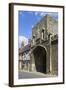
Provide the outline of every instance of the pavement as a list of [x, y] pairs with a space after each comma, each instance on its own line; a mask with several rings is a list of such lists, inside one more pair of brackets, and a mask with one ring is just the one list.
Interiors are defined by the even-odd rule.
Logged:
[[18, 76], [19, 79], [24, 79], [37, 78], [43, 78], [50, 77], [54, 77], [54, 75], [46, 74], [38, 72], [33, 72], [23, 71], [19, 71]]

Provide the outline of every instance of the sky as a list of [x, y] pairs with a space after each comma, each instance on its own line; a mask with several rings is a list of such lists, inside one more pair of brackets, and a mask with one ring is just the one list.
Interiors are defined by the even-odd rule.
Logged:
[[44, 12], [30, 11], [19, 11], [18, 14], [18, 30], [19, 34], [18, 32], [19, 38], [19, 47], [21, 47], [21, 43], [23, 40], [26, 46], [28, 43], [28, 39], [30, 39], [32, 35], [32, 28], [37, 22], [41, 20], [41, 18], [45, 16], [47, 14], [51, 15], [54, 19], [58, 20], [58, 13], [56, 12]]

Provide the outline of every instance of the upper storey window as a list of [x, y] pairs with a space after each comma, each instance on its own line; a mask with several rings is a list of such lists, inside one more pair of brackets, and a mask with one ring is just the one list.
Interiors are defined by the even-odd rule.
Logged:
[[44, 35], [45, 31], [43, 28], [42, 31], [41, 35], [42, 39], [44, 39]]
[[33, 45], [35, 45], [35, 35], [33, 35]]

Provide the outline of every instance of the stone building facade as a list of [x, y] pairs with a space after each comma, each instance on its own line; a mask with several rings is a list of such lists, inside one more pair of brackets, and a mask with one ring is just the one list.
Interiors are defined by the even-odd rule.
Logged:
[[48, 73], [46, 74], [50, 73], [53, 74], [58, 75], [58, 21], [57, 21], [52, 17], [48, 15], [44, 16], [32, 29], [32, 36], [31, 51], [31, 70], [35, 72], [35, 71], [43, 73]]

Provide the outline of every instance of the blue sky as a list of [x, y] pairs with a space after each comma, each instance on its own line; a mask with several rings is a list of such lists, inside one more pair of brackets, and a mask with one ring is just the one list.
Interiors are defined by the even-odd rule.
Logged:
[[34, 26], [41, 18], [47, 14], [51, 14], [56, 20], [58, 17], [58, 13], [54, 13], [42, 12], [38, 12], [34, 11], [36, 12], [28, 11], [19, 11], [19, 16], [18, 14], [19, 18], [19, 36], [21, 36], [21, 35], [26, 37], [27, 38], [31, 38], [32, 32], [32, 26]]
[[19, 36], [22, 36], [28, 39], [31, 38], [32, 34], [32, 27], [39, 21], [40, 21], [41, 18], [47, 14], [51, 15], [51, 16], [57, 20], [58, 18], [58, 13], [56, 12], [52, 13], [54, 12], [48, 12], [50, 13], [46, 12], [42, 12], [32, 11], [19, 11], [18, 14], [18, 28]]

